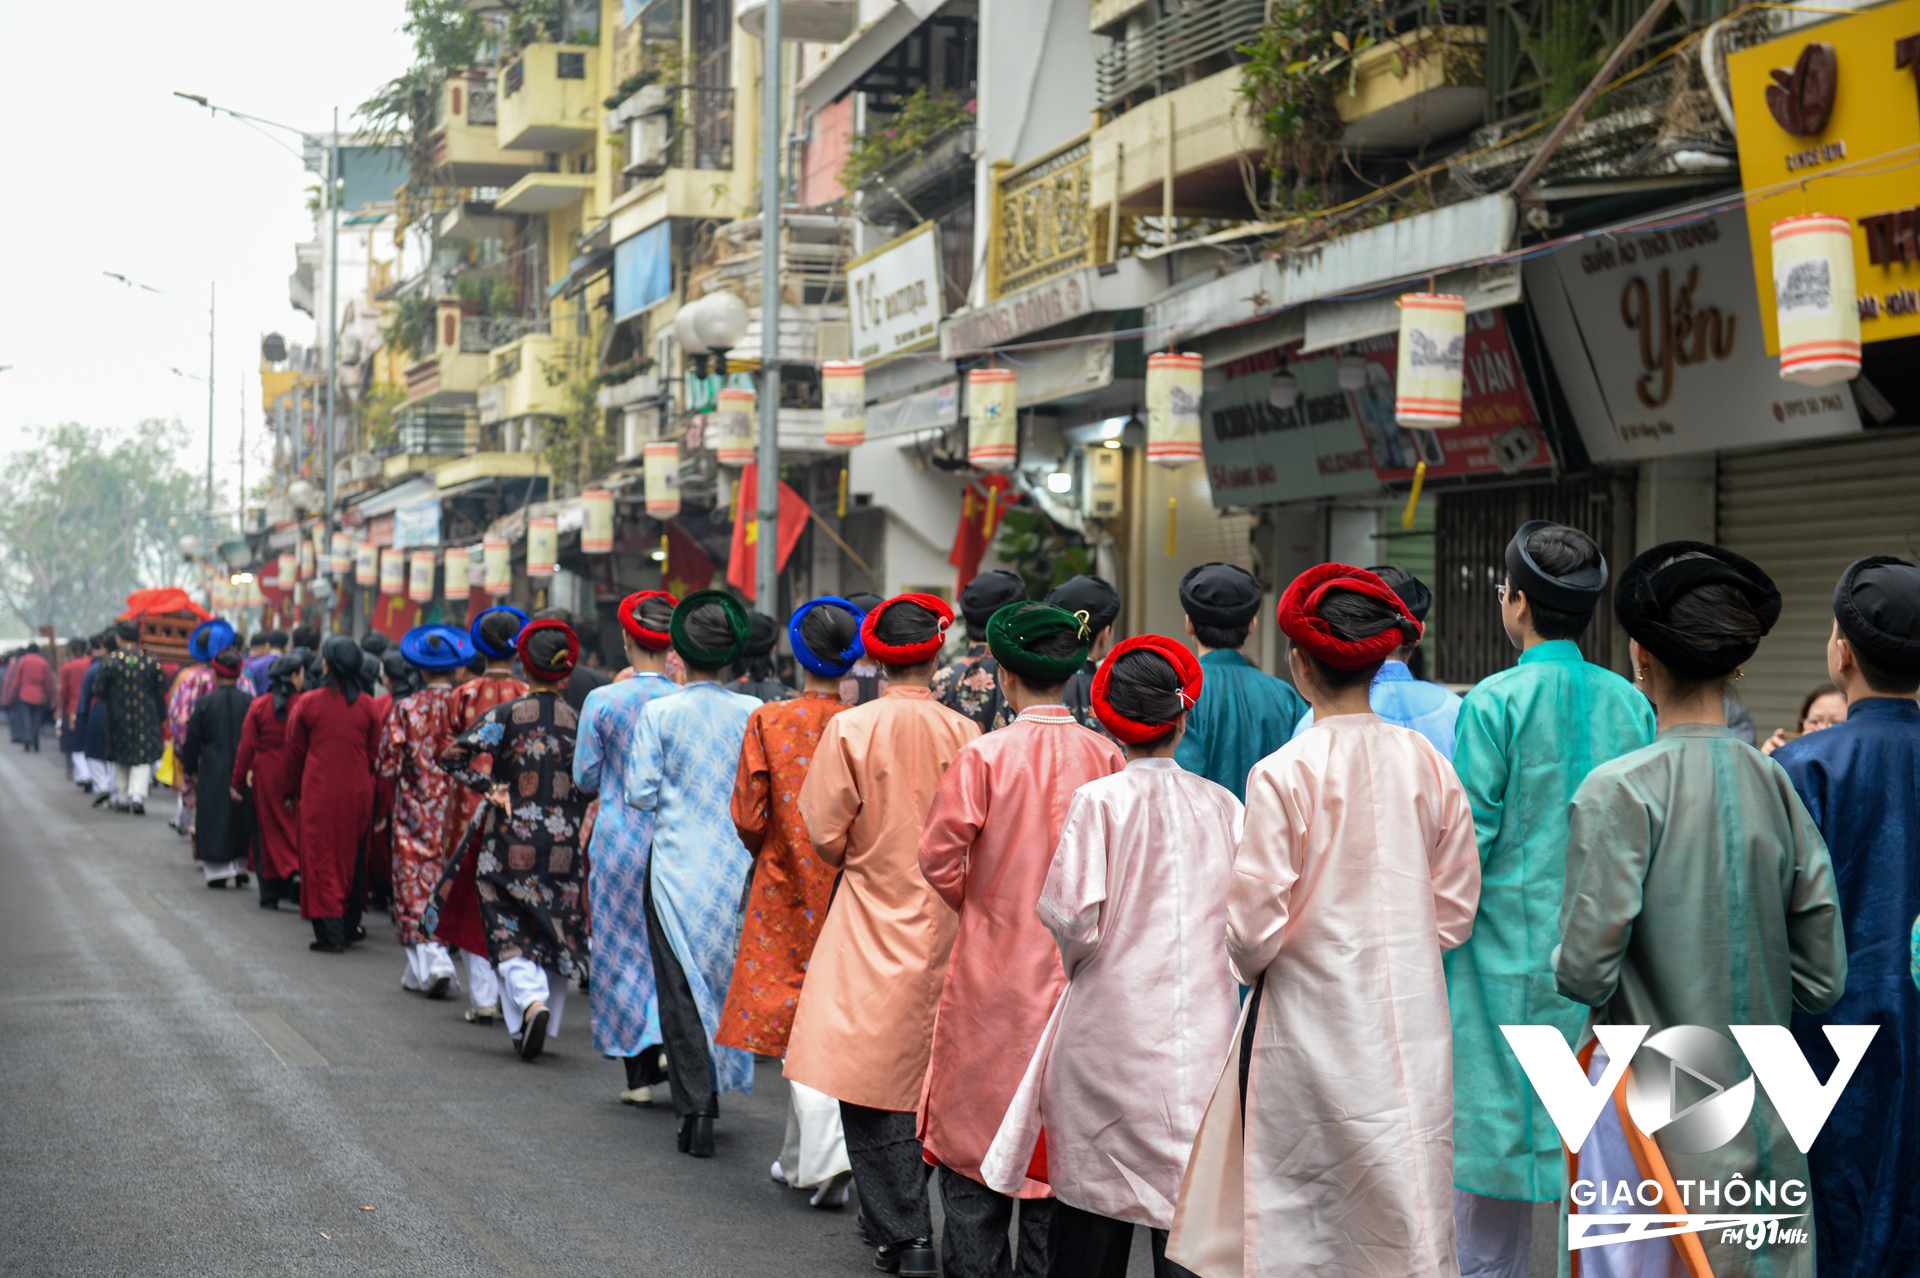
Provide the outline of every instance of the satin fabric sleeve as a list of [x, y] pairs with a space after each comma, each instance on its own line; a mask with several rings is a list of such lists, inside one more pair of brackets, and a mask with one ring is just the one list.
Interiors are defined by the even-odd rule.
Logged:
[[1314, 778], [1294, 760], [1269, 767], [1257, 767], [1250, 776], [1243, 828], [1228, 889], [1227, 956], [1237, 982], [1248, 986], [1274, 962], [1284, 942], [1293, 891], [1302, 870], [1309, 813], [1314, 805]]
[[375, 769], [378, 776], [389, 781], [398, 780], [408, 735], [401, 703], [395, 705], [380, 730], [375, 758]]
[[244, 718], [230, 784], [232, 789], [243, 790], [247, 789], [247, 777], [253, 767], [259, 744], [259, 734], [258, 717], [251, 706], [248, 713]]
[[762, 717], [757, 709], [750, 718], [743, 741], [730, 802], [730, 814], [741, 842], [749, 852], [758, 855], [767, 835], [771, 792], [770, 767], [761, 730]]
[[1787, 896], [1787, 935], [1795, 1006], [1805, 1013], [1821, 1013], [1834, 1006], [1845, 992], [1849, 966], [1845, 932], [1830, 855], [1820, 831], [1783, 771], [1776, 774], [1788, 814], [1791, 843], [1792, 883]]
[[660, 787], [663, 779], [663, 765], [661, 735], [655, 707], [665, 702], [649, 702], [639, 716], [623, 777], [624, 798], [629, 806], [644, 811], [654, 811], [658, 807]]
[[1487, 696], [1465, 698], [1456, 717], [1453, 766], [1470, 806], [1477, 841], [1483, 861], [1500, 833], [1507, 776], [1504, 735], [1494, 721], [1498, 714]]
[[505, 717], [501, 712], [504, 707], [497, 707], [486, 712], [469, 728], [457, 736], [438, 760], [438, 765], [460, 785], [483, 795], [494, 789], [494, 778], [474, 767], [477, 757], [501, 750], [504, 740]]
[[1438, 940], [1442, 951], [1458, 948], [1471, 936], [1481, 890], [1481, 866], [1477, 827], [1468, 797], [1445, 759], [1435, 751], [1433, 757], [1439, 796], [1438, 827], [1430, 859]]
[[309, 742], [308, 710], [320, 693], [317, 689], [311, 696], [303, 695], [293, 701], [289, 714], [286, 732], [288, 799], [297, 801]]
[[1040, 920], [1053, 936], [1059, 948], [1066, 977], [1071, 981], [1078, 967], [1098, 951], [1102, 938], [1102, 914], [1107, 897], [1108, 853], [1113, 839], [1109, 809], [1082, 791], [1073, 795], [1050, 870], [1036, 907]]
[[1579, 788], [1570, 807], [1566, 870], [1560, 916], [1561, 943], [1551, 953], [1556, 989], [1564, 997], [1588, 1006], [1601, 1007], [1615, 993], [1634, 926], [1643, 906], [1643, 886], [1656, 837], [1655, 816], [1649, 804], [1619, 778], [1593, 773]]
[[863, 806], [856, 780], [851, 749], [838, 718], [828, 720], [799, 793], [799, 810], [815, 852], [826, 865], [840, 869], [846, 857], [851, 829]]
[[377, 775], [377, 761], [383, 738], [390, 724], [395, 724], [404, 735], [404, 726], [399, 724], [401, 718], [399, 706], [389, 700], [387, 713], [369, 717], [366, 740], [366, 758], [369, 764], [369, 775]]
[[965, 902], [968, 855], [989, 815], [988, 787], [981, 752], [962, 747], [943, 776], [928, 813], [919, 844], [919, 862], [924, 879], [951, 909], [959, 911]]
[[602, 717], [608, 700], [596, 688], [585, 698], [580, 715], [573, 758], [572, 778], [576, 788], [585, 793], [597, 795], [603, 786], [604, 754], [600, 737]]

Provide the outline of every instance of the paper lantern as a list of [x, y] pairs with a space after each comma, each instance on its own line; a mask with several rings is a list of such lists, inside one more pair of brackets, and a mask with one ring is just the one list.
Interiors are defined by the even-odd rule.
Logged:
[[277, 573], [276, 580], [278, 589], [284, 592], [291, 591], [296, 583], [297, 573], [297, 556], [290, 552], [277, 555]]
[[374, 586], [378, 579], [378, 548], [366, 541], [360, 541], [353, 544], [355, 582], [361, 586]]
[[581, 493], [580, 501], [585, 513], [585, 521], [581, 533], [581, 551], [587, 554], [606, 554], [612, 551], [614, 532], [614, 499], [610, 493], [597, 489], [587, 489]]
[[508, 594], [512, 589], [511, 546], [506, 540], [489, 538], [483, 542], [483, 592], [493, 597]]
[[331, 535], [330, 556], [330, 572], [337, 577], [342, 577], [354, 568], [353, 555], [353, 544], [350, 534], [344, 531], [336, 531]]
[[397, 597], [403, 590], [405, 574], [405, 551], [392, 548], [383, 548], [380, 553], [378, 582], [379, 594]]
[[1774, 291], [1776, 296], [1781, 376], [1785, 381], [1818, 386], [1849, 380], [1859, 375], [1861, 358], [1853, 244], [1849, 220], [1841, 216], [1813, 214], [1774, 221], [1771, 228]]
[[969, 371], [968, 394], [969, 425], [968, 460], [973, 467], [984, 470], [1006, 470], [1012, 468], [1017, 456], [1016, 375], [1009, 369], [986, 368]]
[[743, 467], [754, 462], [756, 399], [755, 391], [748, 389], [726, 388], [718, 392], [718, 405], [707, 428], [708, 439], [722, 465]]
[[313, 543], [309, 540], [302, 540], [297, 547], [297, 577], [302, 580], [310, 579], [316, 574], [316, 553]]
[[244, 588], [246, 593], [245, 606], [249, 608], [257, 608], [265, 606], [265, 596], [256, 575], [255, 579], [244, 583]]
[[443, 592], [446, 599], [452, 601], [465, 600], [471, 592], [470, 565], [470, 553], [467, 547], [450, 547], [445, 551]]
[[330, 566], [330, 547], [327, 533], [320, 523], [316, 521], [309, 530], [309, 534], [316, 571]]
[[529, 519], [527, 533], [526, 573], [532, 577], [551, 577], [555, 574], [557, 550], [557, 520], [551, 517]]
[[431, 550], [415, 550], [410, 557], [407, 594], [411, 602], [428, 603], [434, 599], [435, 552]]
[[866, 435], [864, 363], [858, 361], [826, 361], [822, 367], [822, 401], [824, 410], [825, 442], [830, 448], [851, 449], [863, 443]]
[[1458, 295], [1415, 293], [1401, 295], [1395, 410], [1397, 423], [1408, 428], [1435, 429], [1459, 426], [1461, 420], [1465, 338], [1465, 298]]
[[227, 579], [216, 575], [208, 580], [208, 593], [212, 610], [217, 615], [227, 612], [232, 605], [229, 593], [231, 587]]
[[649, 442], [644, 449], [645, 503], [646, 514], [657, 520], [668, 520], [678, 515], [681, 508], [679, 477], [680, 458], [678, 445], [674, 440]]
[[1149, 355], [1145, 391], [1148, 416], [1147, 460], [1172, 470], [1202, 459], [1201, 427], [1202, 357], [1196, 353], [1165, 353]]

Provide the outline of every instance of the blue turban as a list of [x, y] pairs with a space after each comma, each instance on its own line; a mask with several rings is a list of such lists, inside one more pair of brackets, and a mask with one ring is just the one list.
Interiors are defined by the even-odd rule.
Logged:
[[210, 619], [197, 626], [191, 634], [189, 642], [189, 659], [198, 662], [210, 662], [214, 655], [234, 644], [236, 634], [232, 625], [222, 619]]
[[[789, 634], [792, 650], [797, 661], [810, 673], [829, 678], [840, 678], [865, 654], [858, 629], [865, 616], [863, 611], [844, 598], [824, 595], [807, 602], [792, 614], [789, 624]], [[851, 644], [839, 654], [826, 656], [815, 653], [802, 638], [802, 625], [808, 615], [823, 604], [838, 607], [851, 614], [856, 624], [856, 634]]]
[[450, 672], [469, 663], [475, 654], [473, 642], [466, 631], [444, 623], [415, 627], [404, 635], [400, 644], [400, 653], [411, 666], [432, 673]]

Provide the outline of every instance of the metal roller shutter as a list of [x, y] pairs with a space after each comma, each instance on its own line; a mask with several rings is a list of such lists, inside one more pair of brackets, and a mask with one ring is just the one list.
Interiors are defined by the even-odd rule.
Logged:
[[1758, 453], [1721, 456], [1718, 469], [1718, 542], [1751, 559], [1773, 578], [1783, 597], [1782, 617], [1733, 689], [1752, 713], [1761, 740], [1777, 727], [1791, 727], [1805, 693], [1826, 680], [1825, 646], [1832, 627], [1832, 589], [1847, 565], [1861, 556], [1885, 552], [1920, 562], [1920, 431], [1874, 432], [1841, 441]]

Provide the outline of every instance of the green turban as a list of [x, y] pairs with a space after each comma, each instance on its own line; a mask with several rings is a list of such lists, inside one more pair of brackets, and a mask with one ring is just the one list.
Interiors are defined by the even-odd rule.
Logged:
[[[1090, 634], [1087, 613], [1072, 613], [1058, 607], [1037, 603], [1013, 603], [998, 609], [987, 624], [987, 642], [992, 655], [1000, 665], [1038, 687], [1052, 687], [1064, 682], [1083, 667], [1089, 651]], [[1078, 640], [1074, 649], [1066, 655], [1054, 656], [1033, 651], [1034, 646], [1061, 633], [1070, 633]]]
[[[750, 633], [750, 621], [748, 611], [732, 594], [721, 590], [709, 589], [689, 593], [673, 610], [669, 627], [669, 636], [673, 647], [690, 666], [701, 671], [717, 671], [736, 662], [744, 653]], [[707, 627], [698, 627], [699, 633], [689, 634], [688, 619], [693, 612], [710, 603], [718, 603], [725, 611], [727, 630], [725, 636], [707, 632]]]

